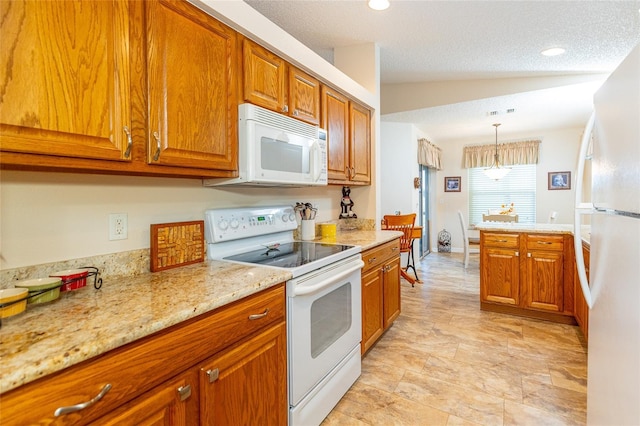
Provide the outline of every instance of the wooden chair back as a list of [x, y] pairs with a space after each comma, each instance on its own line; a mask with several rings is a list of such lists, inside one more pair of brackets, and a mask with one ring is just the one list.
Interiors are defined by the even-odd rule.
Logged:
[[400, 252], [409, 252], [411, 248], [412, 235], [415, 222], [416, 214], [412, 213], [413, 214], [401, 215], [385, 215], [383, 218], [384, 229], [389, 230], [394, 230], [403, 232], [403, 236], [400, 237]]

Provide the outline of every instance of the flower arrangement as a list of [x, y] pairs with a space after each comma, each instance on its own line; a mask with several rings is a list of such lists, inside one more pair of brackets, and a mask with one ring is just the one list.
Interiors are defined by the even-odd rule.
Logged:
[[502, 215], [506, 215], [513, 214], [515, 211], [514, 203], [512, 203], [509, 205], [502, 204], [501, 207], [500, 214]]

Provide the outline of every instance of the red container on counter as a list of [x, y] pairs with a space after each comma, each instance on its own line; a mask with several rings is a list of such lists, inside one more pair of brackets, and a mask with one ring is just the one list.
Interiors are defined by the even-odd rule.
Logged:
[[69, 270], [65, 270], [53, 273], [48, 276], [53, 277], [57, 277], [61, 278], [63, 284], [60, 291], [69, 291], [78, 289], [86, 286], [86, 279], [88, 275], [88, 270], [82, 269], [71, 269]]

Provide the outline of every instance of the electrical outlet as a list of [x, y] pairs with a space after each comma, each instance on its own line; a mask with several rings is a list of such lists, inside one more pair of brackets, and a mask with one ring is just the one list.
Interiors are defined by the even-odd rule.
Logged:
[[109, 214], [109, 240], [120, 240], [128, 238], [128, 228], [127, 213], [120, 213], [118, 214]]

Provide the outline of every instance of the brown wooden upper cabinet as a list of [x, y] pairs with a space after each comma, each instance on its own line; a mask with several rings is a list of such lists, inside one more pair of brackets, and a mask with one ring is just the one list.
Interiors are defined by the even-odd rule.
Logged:
[[327, 130], [328, 140], [328, 179], [330, 184], [354, 184], [365, 185], [370, 184], [371, 177], [370, 166], [370, 110], [358, 104], [331, 88], [323, 85], [321, 90], [322, 120], [321, 127]]
[[0, 149], [5, 152], [51, 155], [55, 156], [126, 161], [131, 159], [131, 130], [129, 28], [129, 3], [125, 1], [98, 1], [65, 0], [61, 1], [0, 1], [0, 88]]
[[242, 55], [243, 69], [242, 101], [251, 103], [301, 120], [314, 125], [318, 125], [320, 121], [320, 84], [317, 79], [288, 63], [283, 59], [248, 39], [244, 38], [243, 43]]
[[162, 0], [147, 2], [147, 60], [149, 88], [148, 161], [153, 164], [233, 171], [237, 169], [237, 98], [235, 82], [237, 78], [236, 51], [236, 32], [184, 1]]

